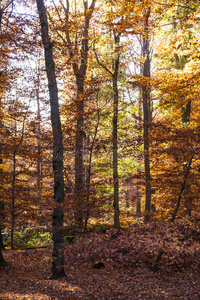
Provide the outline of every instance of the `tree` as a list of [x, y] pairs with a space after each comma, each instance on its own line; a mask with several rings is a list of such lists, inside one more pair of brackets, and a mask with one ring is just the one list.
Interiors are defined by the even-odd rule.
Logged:
[[56, 79], [52, 45], [49, 35], [48, 23], [46, 11], [43, 0], [37, 0], [37, 5], [41, 28], [41, 32], [45, 55], [45, 62], [48, 81], [49, 94], [50, 98], [51, 113], [51, 117], [53, 136], [53, 160], [54, 182], [54, 197], [55, 205], [52, 216], [53, 220], [53, 242], [52, 265], [52, 272], [51, 279], [56, 279], [60, 277], [65, 277], [64, 264], [63, 241], [63, 214], [64, 192], [63, 165], [63, 152], [62, 133], [60, 117], [59, 111], [58, 92], [57, 84]]
[[[77, 208], [75, 214], [75, 218], [79, 227], [83, 226], [83, 206], [85, 190], [84, 187], [84, 176], [83, 153], [84, 127], [84, 104], [85, 100], [84, 89], [84, 83], [86, 75], [87, 69], [87, 64], [89, 48], [89, 35], [88, 31], [90, 26], [90, 22], [95, 5], [96, 0], [92, 0], [90, 6], [88, 6], [88, 1], [83, 1], [84, 7], [84, 15], [83, 28], [81, 31], [81, 48], [82, 49], [78, 50], [78, 38], [76, 35], [74, 43], [70, 37], [70, 31], [69, 8], [70, 10], [69, 0], [67, 0], [67, 6], [65, 10], [65, 25], [66, 43], [68, 50], [70, 58], [73, 62], [72, 64], [74, 75], [76, 79], [77, 92], [76, 99], [76, 110], [77, 118], [76, 127], [75, 160], [75, 197], [77, 204]], [[79, 58], [80, 55], [80, 64], [76, 62]]]
[[[167, 30], [161, 27], [155, 34], [156, 42], [154, 61], [156, 65], [156, 71], [153, 75], [154, 81], [158, 83], [154, 96], [159, 102], [157, 109], [157, 116], [153, 125], [152, 140], [153, 140], [152, 149], [154, 153], [152, 160], [152, 170], [157, 188], [156, 197], [158, 204], [163, 211], [163, 215], [168, 216], [173, 214], [174, 219], [177, 212], [174, 214], [175, 209], [178, 204], [179, 210], [178, 215], [191, 214], [191, 210], [196, 211], [198, 200], [198, 175], [197, 171], [198, 159], [196, 155], [188, 173], [188, 167], [190, 164], [190, 160], [198, 143], [198, 133], [199, 123], [198, 119], [199, 105], [199, 89], [198, 85], [199, 75], [199, 71], [197, 65], [199, 65], [198, 51], [198, 46], [199, 34], [196, 28], [197, 17], [199, 10], [197, 3], [192, 1], [174, 1], [174, 5], [168, 7], [168, 10], [161, 21], [161, 25], [171, 22], [172, 26]], [[182, 200], [180, 204], [181, 195]]]
[[[16, 119], [14, 124], [14, 131], [13, 144], [14, 142], [12, 157], [13, 163], [12, 178], [11, 197], [11, 249], [14, 249], [14, 229], [16, 213], [15, 212], [15, 197], [16, 191], [15, 193], [16, 185], [16, 180], [17, 174], [16, 170], [17, 166], [17, 155], [20, 147], [23, 141], [24, 135], [25, 122], [27, 111], [26, 111], [22, 124], [22, 130], [21, 130], [19, 139], [18, 140], [17, 133], [17, 128]], [[19, 109], [18, 111], [18, 116], [19, 114]]]
[[[2, 25], [3, 15], [6, 10], [12, 5], [13, 5], [13, 0], [12, 1], [8, 1], [4, 6], [0, 1], [0, 34], [2, 34]], [[2, 109], [1, 100], [3, 88], [3, 82], [2, 78], [3, 76], [3, 72], [0, 72], [0, 130], [2, 131], [3, 124], [2, 123]], [[4, 266], [3, 267], [7, 265], [7, 262], [5, 261], [1, 252], [1, 247], [0, 250], [0, 266]], [[2, 150], [0, 148], [0, 164], [4, 163], [3, 162], [2, 154]], [[2, 240], [2, 236], [1, 232], [2, 228], [2, 224], [0, 224], [0, 230], [1, 242]], [[4, 204], [1, 200], [0, 204], [1, 208], [4, 208]], [[1, 167], [0, 168], [0, 175], [2, 175], [3, 171]], [[2, 217], [2, 212], [1, 215]], [[2, 135], [2, 132], [1, 133]]]
[[[74, 196], [74, 216], [78, 227], [83, 227], [84, 207], [86, 200], [85, 174], [84, 155], [85, 130], [84, 126], [85, 114], [85, 102], [87, 101], [88, 97], [85, 92], [85, 84], [88, 66], [89, 44], [91, 36], [89, 31], [90, 27], [90, 22], [94, 11], [96, 0], [92, 0], [89, 6], [89, 1], [69, 1], [67, 0], [64, 4], [61, 0], [59, 5], [54, 2], [54, 9], [50, 10], [48, 15], [51, 22], [52, 30], [56, 45], [57, 53], [61, 53], [61, 57], [56, 57], [59, 64], [65, 62], [65, 68], [67, 68], [69, 64], [72, 68], [73, 77], [75, 78], [76, 93], [74, 104], [76, 122], [75, 141], [75, 158], [74, 156], [75, 164], [75, 173]], [[66, 76], [61, 75], [64, 84], [66, 84]], [[71, 70], [67, 73], [69, 74]]]
[[113, 204], [114, 208], [114, 228], [118, 230], [120, 226], [119, 221], [119, 212], [120, 214], [119, 207], [119, 186], [118, 165], [118, 104], [119, 100], [118, 91], [118, 76], [120, 57], [120, 53], [117, 49], [117, 47], [119, 47], [120, 38], [120, 34], [119, 33], [114, 35], [114, 38], [116, 50], [116, 57], [114, 61], [114, 69], [112, 73], [113, 89], [114, 96], [113, 107], [113, 173], [114, 195], [114, 200]]
[[[150, 40], [149, 31], [149, 20], [150, 16], [151, 8], [147, 6], [144, 10], [144, 28], [143, 37], [142, 50], [142, 54], [144, 58], [143, 71], [143, 75], [145, 83], [142, 86], [143, 111], [143, 124], [144, 130], [143, 128], [144, 146], [144, 158], [145, 172], [146, 192], [145, 209], [146, 213], [150, 213], [151, 207], [151, 183], [150, 170], [149, 147], [149, 125], [152, 120], [151, 112], [150, 91], [149, 87], [150, 69], [150, 43], [149, 38]], [[147, 214], [145, 219], [149, 220], [149, 218]]]
[[114, 57], [112, 60], [112, 70], [109, 69], [105, 64], [101, 62], [95, 49], [94, 50], [97, 61], [100, 66], [111, 76], [113, 93], [113, 107], [112, 130], [112, 144], [113, 166], [112, 164], [113, 172], [113, 180], [114, 192], [113, 196], [114, 218], [114, 227], [115, 229], [119, 229], [120, 225], [119, 220], [119, 187], [118, 164], [118, 105], [119, 101], [118, 86], [118, 76], [120, 60], [120, 51], [118, 50], [120, 41], [120, 33], [114, 33], [116, 32], [113, 33], [114, 37], [114, 51], [113, 55]]

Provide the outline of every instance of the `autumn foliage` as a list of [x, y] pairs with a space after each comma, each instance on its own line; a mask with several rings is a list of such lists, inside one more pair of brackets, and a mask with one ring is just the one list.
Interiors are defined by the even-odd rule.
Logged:
[[[147, 0], [53, 1], [0, 1], [0, 267], [11, 265], [8, 273], [4, 270], [0, 287], [6, 286], [6, 290], [2, 292], [2, 299], [26, 298], [15, 290], [18, 273], [22, 270], [23, 278], [28, 267], [31, 271], [30, 280], [26, 282], [30, 293], [30, 281], [35, 281], [34, 289], [40, 288], [37, 294], [30, 296], [36, 299], [54, 299], [53, 285], [46, 282], [50, 261], [49, 254], [52, 246], [52, 280], [66, 274], [66, 278], [58, 284], [63, 284], [62, 297], [90, 299], [93, 294], [85, 284], [89, 281], [97, 299], [115, 298], [132, 299], [134, 289], [138, 299], [175, 299], [174, 291], [177, 287], [177, 282], [173, 283], [173, 292], [166, 286], [167, 292], [149, 291], [141, 281], [145, 282], [147, 275], [148, 289], [154, 281], [159, 282], [158, 274], [172, 280], [177, 272], [187, 288], [183, 289], [183, 299], [198, 299], [199, 293], [194, 287], [199, 274], [199, 227], [200, 123], [199, 119], [200, 109], [200, 44], [199, 25], [200, 7], [197, 1], [176, 0], [160, 1]], [[43, 284], [39, 283], [36, 268], [40, 254], [43, 259], [38, 268], [43, 275]], [[102, 287], [95, 287], [95, 278], [99, 274]], [[187, 273], [190, 279], [194, 276], [194, 285], [186, 283]], [[110, 276], [110, 281], [106, 279], [109, 289], [104, 286], [105, 274]], [[44, 286], [49, 286], [53, 291], [46, 295]], [[24, 248], [48, 247], [44, 249], [16, 250]], [[119, 287], [114, 288], [119, 272]], [[131, 285], [134, 277], [139, 285]], [[16, 264], [15, 255], [21, 260]], [[33, 261], [28, 262], [32, 254]], [[79, 271], [81, 275], [74, 279]], [[84, 267], [87, 271], [84, 278]]]

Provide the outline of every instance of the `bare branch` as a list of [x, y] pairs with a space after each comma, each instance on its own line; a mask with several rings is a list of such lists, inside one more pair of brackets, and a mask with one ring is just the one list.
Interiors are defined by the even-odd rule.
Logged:
[[113, 77], [114, 75], [103, 63], [99, 60], [98, 56], [94, 47], [93, 46], [93, 50], [98, 64], [103, 68]]

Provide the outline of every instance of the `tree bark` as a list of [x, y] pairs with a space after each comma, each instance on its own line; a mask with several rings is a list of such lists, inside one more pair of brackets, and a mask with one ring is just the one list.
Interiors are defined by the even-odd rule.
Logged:
[[[3, 249], [4, 249], [2, 233], [2, 228], [3, 230], [4, 224], [5, 214], [4, 201], [0, 201], [0, 250]], [[2, 109], [1, 96], [1, 92], [0, 95], [0, 134], [3, 135], [2, 129], [3, 125], [2, 116]], [[1, 181], [0, 190], [0, 197], [3, 198], [3, 186], [2, 182], [3, 178], [3, 170], [1, 166], [0, 169], [0, 183]], [[1, 146], [1, 142], [0, 144], [0, 164], [3, 164], [3, 154]], [[0, 85], [1, 83], [1, 78], [0, 79]], [[1, 73], [0, 76], [1, 77]]]
[[[0, 267], [3, 267], [4, 265], [4, 261], [5, 261], [4, 259], [1, 251], [3, 244], [2, 231], [1, 233], [2, 229], [0, 226], [0, 236], [1, 244], [2, 244], [0, 248]], [[1, 31], [1, 26], [2, 20], [3, 10], [0, 6], [0, 33]], [[3, 162], [3, 160], [1, 156], [0, 158], [0, 164], [4, 163]], [[0, 169], [0, 174], [1, 176], [3, 171], [1, 167]], [[1, 98], [0, 99], [0, 113], [1, 111]], [[2, 123], [1, 119], [2, 117], [0, 114], [0, 122]], [[0, 151], [0, 155], [2, 155], [2, 151], [0, 149], [1, 153]], [[1, 93], [0, 92], [0, 97], [1, 97]], [[1, 73], [0, 76], [1, 78]], [[1, 125], [0, 128], [1, 130]], [[2, 204], [4, 205], [3, 202]], [[1, 83], [1, 79], [0, 81]], [[1, 177], [0, 179], [2, 179]], [[1, 181], [2, 183], [2, 180]]]
[[[90, 197], [90, 186], [91, 176], [92, 162], [92, 158], [94, 146], [98, 130], [98, 128], [100, 120], [100, 112], [97, 104], [97, 123], [95, 127], [95, 130], [94, 135], [92, 140], [92, 144], [90, 148], [89, 158], [89, 162], [87, 171], [86, 180], [86, 199], [87, 207], [85, 217], [84, 228], [84, 232], [86, 232], [88, 219], [89, 219], [90, 213], [89, 201]], [[98, 93], [97, 95], [97, 100], [98, 98]], [[88, 143], [89, 145], [89, 142]]]
[[184, 108], [183, 106], [182, 109], [182, 121], [183, 125], [187, 125], [186, 126], [189, 124], [190, 120], [191, 105], [191, 101], [189, 101]]
[[[0, 267], [4, 267], [8, 266], [8, 264], [3, 257], [3, 255], [1, 251], [1, 250], [3, 246], [3, 241], [2, 234], [1, 232], [2, 228], [0, 228], [0, 233], [1, 245], [2, 243], [0, 250]], [[1, 33], [2, 19], [4, 10], [12, 3], [12, 1], [6, 5], [4, 8], [0, 6], [0, 31]], [[0, 164], [2, 164], [3, 163], [2, 152], [0, 149]], [[2, 116], [0, 114], [0, 130], [3, 125], [2, 118], [1, 120]], [[3, 172], [2, 168], [0, 168], [0, 169], [0, 173], [2, 176]], [[0, 111], [2, 108], [1, 99], [0, 100]], [[4, 204], [2, 201], [2, 205], [4, 208]], [[3, 74], [0, 74], [0, 78], [1, 76]], [[1, 98], [1, 93], [0, 92], [0, 96]], [[2, 180], [1, 181], [2, 183]]]
[[3, 268], [9, 266], [9, 265], [5, 260], [2, 253], [1, 248], [0, 251], [0, 269], [2, 267]]
[[92, 1], [88, 9], [88, 1], [83, 1], [85, 18], [81, 41], [82, 45], [80, 53], [80, 65], [77, 64], [74, 59], [77, 55], [77, 47], [76, 45], [78, 42], [75, 37], [75, 42], [73, 43], [70, 37], [69, 30], [69, 0], [66, 0], [67, 6], [65, 11], [66, 23], [66, 37], [68, 50], [70, 58], [74, 60], [72, 65], [74, 74], [76, 78], [77, 95], [76, 98], [76, 111], [77, 115], [76, 130], [75, 158], [75, 192], [76, 208], [74, 214], [76, 222], [79, 227], [83, 227], [84, 206], [85, 196], [84, 175], [83, 148], [84, 130], [83, 132], [84, 120], [84, 92], [85, 78], [87, 70], [88, 53], [89, 49], [88, 44], [89, 40], [88, 36], [88, 32], [90, 24], [90, 20], [95, 6], [96, 0], [92, 0]]
[[63, 216], [64, 190], [63, 167], [63, 148], [62, 133], [60, 117], [59, 109], [58, 92], [53, 55], [52, 50], [52, 45], [49, 36], [48, 23], [46, 9], [43, 0], [37, 0], [37, 5], [41, 28], [41, 32], [45, 55], [45, 62], [48, 81], [48, 85], [50, 98], [51, 115], [51, 119], [53, 135], [53, 160], [54, 182], [54, 201], [55, 203], [52, 216], [53, 220], [53, 241], [52, 264], [52, 269], [51, 267], [52, 274], [50, 279], [55, 279], [66, 276], [64, 269], [64, 256], [63, 233]]
[[[2, 230], [4, 227], [5, 211], [4, 202], [2, 201], [0, 201], [0, 250], [6, 249], [5, 248], [3, 242]], [[1, 170], [0, 168], [0, 172], [1, 174]]]
[[146, 191], [145, 206], [145, 210], [146, 214], [145, 218], [148, 222], [150, 220], [151, 200], [151, 186], [150, 169], [149, 146], [149, 124], [152, 120], [151, 113], [150, 98], [150, 94], [149, 83], [148, 81], [150, 77], [150, 56], [149, 31], [149, 26], [148, 22], [150, 14], [150, 8], [148, 8], [145, 17], [144, 32], [143, 43], [142, 48], [143, 56], [145, 60], [143, 67], [143, 75], [145, 80], [145, 84], [142, 87], [143, 109], [143, 126], [144, 148], [144, 155], [145, 175]]
[[13, 167], [12, 184], [12, 191], [11, 208], [11, 249], [14, 250], [14, 233], [15, 217], [15, 187], [16, 171], [16, 148], [13, 153]]
[[[119, 100], [118, 89], [118, 80], [119, 60], [119, 52], [117, 56], [117, 57], [114, 62], [113, 84], [114, 99], [113, 104], [113, 172], [114, 192], [114, 204], [113, 202], [114, 210], [114, 226], [115, 230], [120, 228], [119, 216], [120, 212], [119, 207], [119, 186], [118, 165], [118, 104]], [[115, 46], [118, 47], [120, 39], [120, 35], [118, 34], [119, 35], [115, 35]]]
[[83, 77], [78, 74], [76, 76], [77, 93], [76, 102], [77, 121], [76, 124], [76, 133], [75, 156], [75, 196], [76, 202], [75, 219], [79, 228], [83, 228], [83, 218], [84, 204], [83, 206], [84, 199], [84, 195], [85, 191], [84, 186], [84, 174], [83, 151], [83, 143], [84, 133], [83, 129], [84, 123], [84, 102], [83, 98], [84, 90], [84, 77]]
[[[3, 218], [4, 212], [4, 203], [2, 200], [0, 203], [0, 219], [1, 217], [0, 224], [0, 267], [3, 267], [5, 262], [1, 251], [4, 247], [3, 243], [2, 230], [3, 221], [4, 217]], [[1, 94], [2, 94], [0, 89], [0, 91], [0, 129], [1, 131], [3, 126], [2, 117], [2, 111]], [[0, 31], [1, 33], [1, 28], [3, 12], [3, 8], [1, 6], [0, 9]], [[0, 146], [0, 164], [4, 163], [3, 162], [3, 155], [1, 147], [1, 143]], [[2, 180], [3, 170], [4, 169], [0, 168], [0, 181], [2, 184]], [[3, 190], [1, 186], [0, 191], [0, 192], [3, 197]], [[0, 73], [0, 87], [1, 85], [1, 79], [2, 73]], [[2, 132], [1, 133], [2, 135]]]

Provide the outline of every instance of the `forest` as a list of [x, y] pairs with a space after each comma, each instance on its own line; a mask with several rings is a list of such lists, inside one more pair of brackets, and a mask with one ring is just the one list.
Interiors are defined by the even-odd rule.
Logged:
[[200, 185], [200, 4], [197, 0], [33, 0], [0, 0], [0, 300], [17, 299], [145, 299], [200, 299], [200, 210], [199, 205]]

